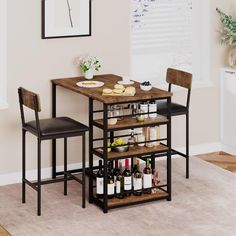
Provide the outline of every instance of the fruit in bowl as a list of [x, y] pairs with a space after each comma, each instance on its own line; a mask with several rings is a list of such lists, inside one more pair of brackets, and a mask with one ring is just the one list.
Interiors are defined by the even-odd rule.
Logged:
[[140, 84], [140, 86], [141, 90], [146, 91], [150, 91], [152, 88], [152, 83], [151, 85], [150, 81], [144, 81], [144, 82]]
[[121, 138], [119, 137], [118, 139], [117, 137], [111, 145], [111, 147], [112, 151], [117, 152], [124, 152], [128, 151], [129, 147], [125, 141]]

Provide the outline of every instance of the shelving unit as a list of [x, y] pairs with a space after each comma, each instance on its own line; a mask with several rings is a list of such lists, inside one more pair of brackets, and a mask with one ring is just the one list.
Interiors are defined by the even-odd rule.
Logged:
[[[93, 130], [95, 127], [103, 131], [103, 136], [100, 138], [95, 138], [91, 135], [90, 142], [90, 167], [92, 172], [93, 164], [94, 155], [104, 160], [104, 199], [97, 199], [96, 196], [95, 186], [93, 182], [93, 174], [90, 174], [90, 194], [89, 198], [91, 203], [93, 202], [102, 209], [104, 213], [107, 213], [109, 209], [143, 203], [153, 201], [164, 199], [171, 201], [171, 158], [170, 154], [171, 148], [171, 121], [170, 114], [166, 117], [158, 115], [156, 118], [147, 118], [142, 122], [137, 121], [129, 115], [125, 115], [122, 120], [118, 120], [115, 125], [108, 125], [108, 120], [109, 118], [107, 113], [109, 105], [115, 105], [118, 103], [107, 104], [103, 104], [103, 110], [93, 110], [93, 101], [91, 98], [90, 103], [90, 122], [92, 126], [91, 131], [93, 136]], [[152, 158], [151, 164], [153, 169], [155, 168], [155, 158], [157, 154], [166, 154], [167, 158], [167, 184], [154, 187], [159, 190], [155, 193], [147, 194], [143, 194], [140, 196], [136, 196], [132, 195], [121, 199], [116, 198], [108, 199], [107, 194], [107, 162], [122, 159], [138, 157], [142, 159]], [[137, 144], [133, 147], [130, 147], [128, 151], [120, 153], [118, 152], [108, 152], [106, 147], [107, 147], [108, 142], [112, 143], [115, 137], [121, 136], [120, 135], [116, 136], [115, 131], [128, 130], [135, 128], [158, 126], [165, 125], [167, 126], [167, 138], [155, 140], [156, 141], [167, 141], [167, 145], [161, 144], [153, 147], [139, 146]], [[103, 117], [100, 119], [93, 119], [94, 112], [95, 114], [101, 113]], [[96, 146], [95, 143], [99, 141], [104, 143], [102, 146]], [[166, 98], [161, 99], [167, 99], [170, 104], [171, 95]], [[145, 101], [153, 101], [152, 99]]]

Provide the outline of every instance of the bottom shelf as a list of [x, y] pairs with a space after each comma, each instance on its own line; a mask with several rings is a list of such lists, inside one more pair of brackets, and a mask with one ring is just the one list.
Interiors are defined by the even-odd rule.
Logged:
[[[133, 205], [148, 202], [163, 199], [167, 199], [168, 195], [166, 192], [160, 189], [159, 188], [158, 192], [150, 194], [142, 194], [141, 196], [137, 196], [133, 195], [126, 197], [122, 199], [115, 198], [115, 197], [111, 199], [108, 199], [108, 209], [117, 208], [119, 207]], [[95, 204], [102, 208], [103, 206], [103, 200], [102, 200], [95, 198]]]
[[114, 199], [108, 199], [108, 208], [113, 208], [121, 206], [130, 205], [138, 203], [141, 203], [150, 201], [154, 200], [161, 199], [168, 197], [168, 193], [165, 192], [161, 190], [160, 189], [157, 193], [147, 194], [143, 194], [140, 196], [136, 196], [132, 195], [124, 198], [125, 199], [112, 198]]

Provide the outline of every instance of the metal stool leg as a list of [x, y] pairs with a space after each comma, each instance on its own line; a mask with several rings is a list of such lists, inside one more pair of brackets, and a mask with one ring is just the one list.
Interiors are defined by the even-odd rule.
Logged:
[[82, 173], [82, 208], [85, 208], [86, 204], [85, 202], [86, 198], [86, 181], [85, 177], [86, 179], [85, 172], [85, 160], [86, 162], [85, 153], [85, 132], [82, 137], [82, 170], [83, 168]]
[[41, 141], [38, 137], [38, 174], [37, 189], [38, 187], [37, 192], [37, 206], [38, 216], [42, 215], [41, 214]]
[[64, 138], [64, 194], [66, 197], [67, 193], [67, 138]]
[[26, 174], [25, 176], [26, 168], [26, 150], [25, 152], [26, 148], [26, 132], [23, 128], [22, 131], [22, 203], [25, 203], [26, 201], [26, 184], [24, 180], [25, 180]]
[[55, 179], [56, 177], [56, 140], [54, 140], [56, 139], [52, 140], [52, 178]]
[[189, 176], [189, 113], [187, 113], [186, 116], [186, 177], [188, 180]]

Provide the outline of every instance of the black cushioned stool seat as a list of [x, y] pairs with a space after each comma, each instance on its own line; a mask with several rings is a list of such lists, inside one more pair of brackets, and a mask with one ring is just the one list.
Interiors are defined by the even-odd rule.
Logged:
[[[68, 117], [59, 117], [55, 118], [45, 119], [40, 119], [39, 122], [40, 126], [40, 130], [42, 138], [44, 139], [48, 137], [49, 139], [51, 136], [66, 137], [77, 136], [79, 132], [84, 132], [88, 131], [88, 127]], [[26, 124], [26, 129], [35, 134], [37, 134], [37, 126], [36, 121], [32, 121], [27, 123]]]
[[[185, 106], [175, 103], [171, 103], [171, 110], [172, 116], [178, 115], [185, 114], [188, 112], [188, 108]], [[166, 115], [167, 113], [167, 102], [157, 101], [157, 110], [158, 114], [162, 115]]]

